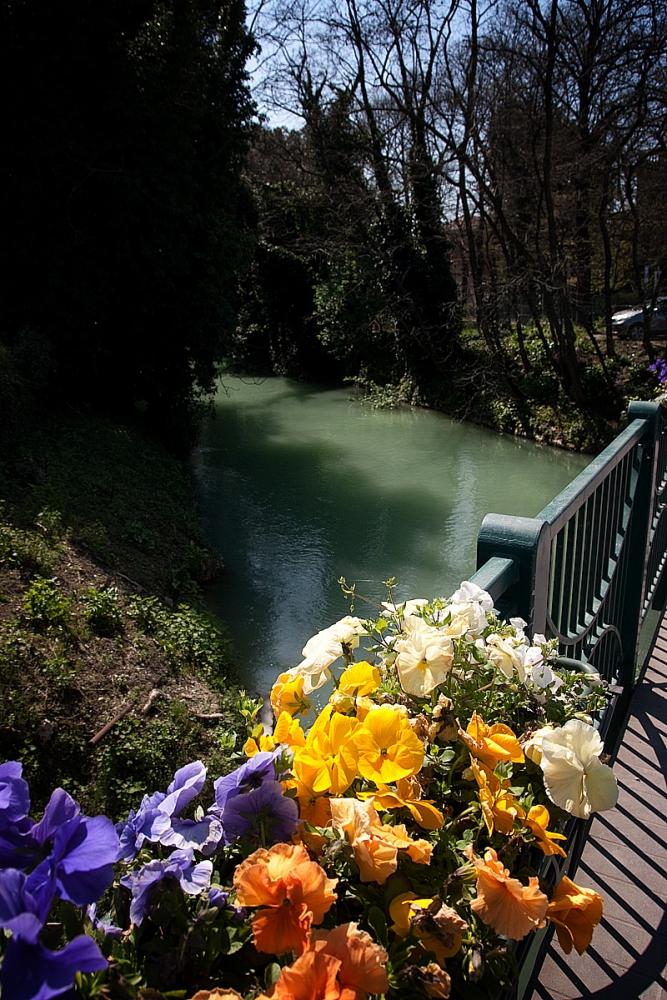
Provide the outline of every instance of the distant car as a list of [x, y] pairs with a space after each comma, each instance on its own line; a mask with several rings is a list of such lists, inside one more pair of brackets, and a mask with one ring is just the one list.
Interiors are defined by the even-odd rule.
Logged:
[[[628, 308], [617, 312], [612, 315], [612, 331], [623, 339], [630, 338], [640, 340], [643, 336], [644, 321], [642, 308], [638, 306]], [[656, 305], [653, 311], [650, 327], [651, 335], [658, 334], [667, 334], [667, 297], [662, 297], [657, 299]]]

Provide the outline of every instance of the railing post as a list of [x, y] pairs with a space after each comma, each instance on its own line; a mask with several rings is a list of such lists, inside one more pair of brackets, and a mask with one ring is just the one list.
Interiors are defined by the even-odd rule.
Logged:
[[642, 444], [642, 453], [628, 536], [625, 542], [631, 553], [637, 553], [637, 558], [629, 560], [628, 570], [624, 591], [624, 599], [620, 628], [623, 650], [623, 659], [620, 669], [620, 683], [625, 692], [629, 692], [634, 683], [636, 661], [643, 604], [646, 592], [652, 507], [656, 485], [656, 471], [657, 447], [661, 431], [661, 405], [655, 402], [633, 401], [628, 408], [628, 415], [631, 420], [642, 419], [649, 423], [649, 429]]
[[550, 553], [549, 523], [540, 519], [506, 515], [488, 514], [484, 519], [478, 536], [477, 553], [477, 568], [493, 557], [509, 558], [514, 561], [516, 581], [507, 593], [499, 608], [502, 612], [510, 611], [521, 616], [527, 621], [531, 633], [542, 633], [546, 632]]

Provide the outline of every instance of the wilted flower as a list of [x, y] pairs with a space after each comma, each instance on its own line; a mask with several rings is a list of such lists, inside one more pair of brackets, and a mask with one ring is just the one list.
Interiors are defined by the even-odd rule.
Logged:
[[303, 693], [308, 695], [326, 683], [331, 677], [329, 669], [334, 662], [346, 653], [357, 647], [359, 643], [359, 636], [365, 632], [360, 619], [350, 616], [346, 616], [335, 624], [319, 632], [308, 641], [302, 650], [303, 660], [299, 665], [286, 672], [292, 678], [302, 677], [304, 681]]
[[557, 805], [574, 816], [586, 819], [594, 812], [603, 811], [614, 808], [618, 797], [618, 788], [612, 769], [598, 760], [604, 746], [598, 732], [591, 726], [578, 719], [571, 719], [564, 726], [543, 735], [540, 765], [543, 771], [545, 788], [550, 799]]

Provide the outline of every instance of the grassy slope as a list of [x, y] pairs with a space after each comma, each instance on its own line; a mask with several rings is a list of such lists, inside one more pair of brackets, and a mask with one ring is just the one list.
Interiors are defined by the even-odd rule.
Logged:
[[[5, 444], [0, 477], [0, 757], [23, 760], [37, 809], [58, 783], [79, 797], [85, 808], [119, 817], [147, 791], [166, 786], [175, 768], [192, 759], [203, 758], [217, 774], [236, 755], [246, 734], [242, 695], [234, 684], [231, 651], [223, 632], [198, 607], [199, 582], [215, 571], [215, 563], [198, 538], [192, 489], [185, 466], [136, 430], [79, 414], [56, 417], [26, 407], [21, 432]], [[88, 740], [127, 703], [133, 708], [95, 747]], [[142, 713], [151, 692], [156, 690], [149, 709]]]

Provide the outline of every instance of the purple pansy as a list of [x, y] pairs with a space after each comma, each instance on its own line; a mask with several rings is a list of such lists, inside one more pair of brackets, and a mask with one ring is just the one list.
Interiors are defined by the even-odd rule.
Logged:
[[23, 872], [16, 869], [5, 869], [0, 872], [0, 927], [11, 931], [14, 937], [20, 937], [27, 941], [36, 942], [47, 916], [51, 901], [31, 891], [30, 878]]
[[85, 905], [98, 900], [113, 880], [113, 864], [119, 857], [119, 841], [112, 822], [104, 816], [92, 817], [81, 816], [78, 805], [63, 789], [57, 789], [51, 797], [41, 821], [32, 829], [34, 839], [43, 845], [47, 839], [53, 838], [50, 853], [37, 867], [30, 877], [37, 893], [57, 892], [60, 897], [79, 905]]
[[267, 780], [276, 781], [276, 762], [283, 754], [285, 748], [281, 746], [272, 751], [263, 751], [258, 753], [245, 763], [228, 775], [220, 777], [214, 782], [215, 800], [214, 810], [220, 815], [224, 812], [227, 802], [234, 797], [259, 787]]
[[8, 943], [0, 976], [4, 996], [13, 1000], [49, 1000], [70, 990], [73, 984], [76, 973], [101, 971], [107, 968], [108, 964], [96, 943], [85, 934], [76, 937], [58, 952], [51, 951], [37, 942], [15, 938]]
[[180, 814], [202, 790], [206, 779], [206, 769], [202, 761], [195, 761], [179, 769], [176, 773], [166, 792], [156, 792], [144, 798], [137, 813], [131, 812], [126, 823], [116, 826], [121, 840], [122, 859], [130, 862], [142, 847], [144, 840], [182, 849], [195, 848], [206, 854], [213, 854], [223, 836], [221, 827], [214, 817], [205, 817], [198, 820], [180, 819]]
[[97, 913], [97, 903], [92, 903], [86, 907], [86, 914], [90, 920], [95, 930], [107, 936], [116, 937], [120, 937], [124, 931], [118, 927], [113, 924], [108, 923], [102, 918], [98, 918]]
[[271, 844], [283, 841], [289, 841], [298, 824], [298, 808], [294, 800], [284, 795], [280, 783], [276, 781], [265, 781], [262, 785], [244, 794], [235, 796], [228, 800], [223, 815], [223, 824], [226, 842], [230, 843], [240, 837], [253, 836], [259, 839], [262, 844]]
[[152, 860], [136, 872], [129, 873], [121, 879], [121, 884], [130, 891], [132, 898], [130, 909], [130, 919], [133, 924], [140, 925], [148, 912], [149, 897], [155, 885], [166, 879], [175, 879], [180, 885], [183, 892], [190, 895], [198, 895], [209, 887], [213, 868], [212, 862], [204, 861], [196, 864], [191, 850], [176, 850], [165, 860]]
[[18, 868], [27, 868], [35, 861], [35, 845], [30, 833], [32, 822], [28, 815], [30, 804], [29, 788], [22, 776], [22, 765], [14, 760], [0, 764], [0, 865]]

